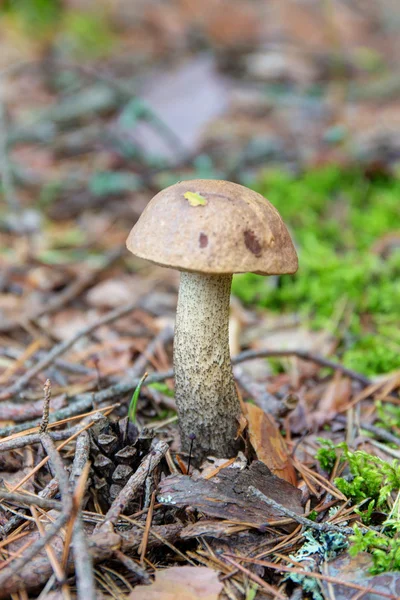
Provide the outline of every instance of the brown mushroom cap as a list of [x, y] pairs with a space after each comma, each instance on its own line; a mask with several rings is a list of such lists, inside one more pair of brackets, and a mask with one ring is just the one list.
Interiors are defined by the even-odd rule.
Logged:
[[293, 273], [298, 269], [297, 254], [287, 229], [275, 207], [261, 195], [241, 185], [221, 180], [192, 180], [180, 182], [161, 191], [151, 200], [130, 233], [127, 242], [127, 248], [134, 254], [153, 263], [180, 270], [212, 274], [221, 274], [251, 272], [266, 275]]

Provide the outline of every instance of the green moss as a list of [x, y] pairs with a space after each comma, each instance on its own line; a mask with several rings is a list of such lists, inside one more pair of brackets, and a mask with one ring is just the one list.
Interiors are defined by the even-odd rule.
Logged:
[[354, 556], [361, 552], [369, 552], [372, 556], [373, 565], [370, 570], [371, 575], [377, 575], [385, 572], [400, 571], [400, 539], [399, 535], [400, 529], [400, 521], [391, 520], [384, 523], [387, 527], [384, 534], [378, 532], [374, 530], [365, 531], [365, 528], [354, 527], [355, 533], [350, 538], [352, 545], [349, 549], [350, 555]]
[[338, 307], [345, 306], [346, 329], [340, 348], [344, 364], [367, 374], [387, 372], [400, 367], [400, 337], [394, 325], [400, 316], [400, 251], [394, 250], [387, 256], [381, 256], [372, 250], [375, 243], [388, 233], [400, 230], [400, 180], [383, 178], [369, 181], [358, 171], [343, 171], [334, 166], [308, 172], [299, 177], [280, 171], [266, 172], [253, 187], [268, 198], [278, 209], [292, 234], [298, 249], [300, 266], [297, 275], [278, 278], [266, 278], [251, 274], [236, 276], [233, 283], [233, 292], [245, 302], [274, 310], [296, 311], [315, 328], [326, 328], [336, 333]]
[[[351, 546], [348, 552], [353, 556], [360, 552], [370, 552], [373, 565], [369, 572], [374, 575], [385, 572], [400, 570], [400, 521], [398, 517], [398, 507], [400, 488], [400, 464], [395, 460], [389, 463], [363, 451], [350, 451], [344, 443], [336, 445], [330, 440], [318, 439], [321, 446], [316, 455], [322, 467], [330, 472], [340, 452], [341, 461], [347, 462], [349, 473], [346, 477], [336, 478], [334, 483], [341, 492], [351, 500], [353, 504], [360, 504], [354, 510], [361, 518], [361, 522], [365, 525], [370, 525], [373, 519], [373, 513], [377, 508], [381, 512], [389, 513], [389, 517], [384, 522], [379, 531], [375, 529], [367, 530], [363, 527], [354, 526], [354, 535], [350, 537]], [[393, 506], [390, 499], [395, 496], [396, 500]], [[397, 419], [398, 414], [394, 413]]]
[[316, 458], [320, 464], [321, 468], [330, 473], [334, 467], [337, 457], [337, 447], [330, 439], [317, 438], [317, 440], [320, 444], [320, 448], [316, 451]]
[[400, 467], [398, 461], [394, 460], [391, 464], [375, 456], [369, 454], [363, 451], [350, 452], [344, 443], [339, 445], [343, 450], [343, 459], [347, 461], [350, 469], [351, 477], [347, 479], [343, 477], [335, 478], [335, 484], [341, 492], [357, 504], [368, 499], [374, 500], [376, 506], [384, 510], [388, 509], [387, 500], [392, 493], [398, 493], [400, 490]]

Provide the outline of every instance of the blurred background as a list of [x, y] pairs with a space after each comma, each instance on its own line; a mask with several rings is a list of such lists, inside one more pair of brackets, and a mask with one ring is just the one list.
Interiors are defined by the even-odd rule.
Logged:
[[[397, 0], [0, 0], [0, 3], [0, 164], [1, 184], [0, 245], [0, 334], [3, 347], [16, 344], [21, 352], [39, 338], [44, 346], [66, 338], [94, 317], [136, 298], [142, 326], [154, 331], [174, 313], [178, 273], [143, 264], [124, 251], [125, 238], [149, 199], [161, 188], [184, 178], [225, 178], [254, 188], [275, 204], [291, 231], [301, 258], [298, 275], [267, 279], [248, 274], [234, 278], [232, 310], [232, 352], [248, 347], [297, 348], [335, 355], [351, 368], [371, 376], [400, 368], [400, 8]], [[132, 345], [125, 346], [108, 331], [106, 347], [97, 350], [103, 373], [117, 372], [132, 360]], [[92, 348], [80, 360], [90, 360]], [[7, 368], [7, 353], [3, 353], [2, 364]]]

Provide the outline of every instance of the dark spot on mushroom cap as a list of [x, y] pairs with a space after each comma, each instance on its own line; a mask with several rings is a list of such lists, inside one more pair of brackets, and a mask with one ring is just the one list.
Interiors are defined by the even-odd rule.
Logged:
[[262, 251], [262, 247], [260, 242], [252, 230], [245, 230], [244, 233], [244, 241], [246, 248], [256, 256], [258, 257], [261, 256]]
[[199, 236], [199, 246], [200, 248], [204, 248], [207, 247], [208, 243], [208, 236], [205, 234], [201, 232]]

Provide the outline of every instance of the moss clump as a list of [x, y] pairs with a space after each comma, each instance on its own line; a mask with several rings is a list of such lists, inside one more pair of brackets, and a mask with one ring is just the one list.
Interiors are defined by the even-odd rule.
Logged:
[[276, 206], [292, 233], [299, 252], [300, 267], [297, 275], [279, 278], [264, 278], [251, 273], [234, 277], [233, 292], [245, 302], [268, 308], [298, 312], [316, 328], [336, 330], [338, 313], [342, 313], [345, 325], [340, 350], [344, 364], [367, 374], [386, 373], [400, 367], [400, 339], [394, 326], [400, 316], [400, 251], [395, 248], [381, 253], [375, 250], [375, 245], [389, 233], [400, 232], [400, 180], [381, 178], [369, 182], [359, 171], [344, 171], [332, 166], [321, 170], [309, 172], [300, 177], [279, 171], [267, 172], [253, 187]]
[[352, 544], [349, 550], [350, 555], [354, 556], [361, 552], [369, 552], [372, 557], [373, 564], [369, 571], [373, 575], [377, 575], [385, 572], [400, 571], [400, 540], [399, 536], [400, 530], [400, 521], [392, 519], [385, 522], [385, 533], [380, 533], [374, 530], [370, 530], [366, 531], [364, 528], [354, 527], [354, 535], [349, 538]]
[[[344, 443], [336, 445], [329, 440], [319, 439], [321, 446], [316, 455], [322, 467], [330, 472], [340, 452], [341, 461], [347, 462], [350, 474], [345, 477], [335, 478], [335, 486], [355, 504], [361, 504], [355, 510], [364, 525], [370, 525], [373, 518], [373, 512], [377, 509], [390, 515], [379, 528], [368, 529], [355, 525], [354, 534], [350, 538], [351, 545], [349, 552], [353, 557], [360, 552], [369, 552], [372, 557], [372, 566], [369, 572], [374, 575], [391, 571], [400, 571], [400, 520], [398, 516], [399, 512], [400, 484], [400, 466], [397, 460], [389, 463], [363, 451], [351, 452]], [[393, 504], [393, 497], [397, 498]]]

